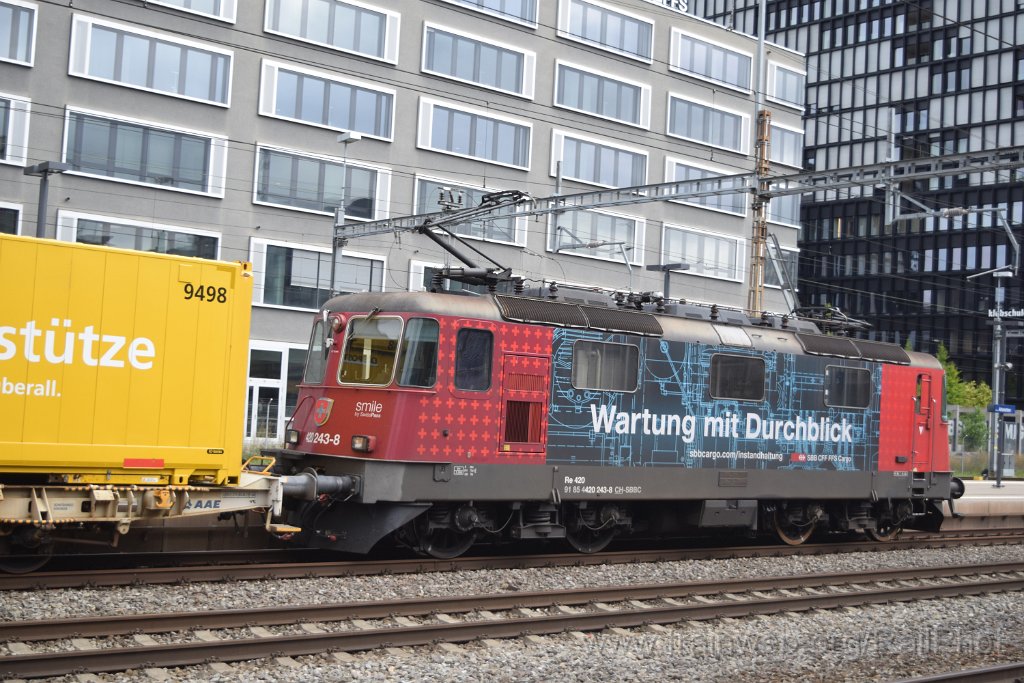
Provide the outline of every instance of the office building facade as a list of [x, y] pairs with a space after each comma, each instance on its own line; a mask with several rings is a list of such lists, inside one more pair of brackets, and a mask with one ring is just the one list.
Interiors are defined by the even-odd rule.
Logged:
[[[406, 0], [397, 3], [368, 0], [78, 0], [73, 4], [0, 0], [0, 231], [34, 235], [37, 230], [37, 203], [43, 179], [23, 172], [49, 162], [48, 195], [40, 234], [57, 239], [253, 263], [255, 276], [246, 435], [251, 438], [278, 438], [293, 404], [312, 315], [329, 294], [335, 209], [343, 204], [347, 223], [438, 211], [440, 197], [473, 204], [487, 191], [517, 189], [536, 197], [751, 172], [754, 162], [756, 40], [683, 13], [676, 4], [641, 0]], [[531, 218], [493, 218], [460, 225], [455, 231], [539, 291], [550, 282], [638, 291], [662, 289], [663, 275], [646, 267], [685, 261], [690, 269], [672, 274], [672, 296], [742, 308], [747, 300], [751, 221], [748, 195], [737, 193], [678, 201], [645, 202]], [[401, 233], [351, 239], [343, 248], [332, 281], [340, 292], [423, 289], [451, 257], [421, 234]], [[771, 89], [780, 111], [774, 120], [775, 151], [783, 163], [800, 159], [802, 109], [791, 84], [804, 76], [804, 59], [780, 47], [770, 55]], [[770, 218], [786, 253], [795, 261], [798, 207], [781, 201]], [[769, 281], [765, 307], [782, 310], [782, 297]]]
[[[823, 172], [835, 169], [1024, 146], [1024, 17], [1016, 0], [923, 0], [917, 3], [870, 0], [767, 1], [765, 19], [767, 38], [808, 54], [805, 170]], [[1024, 241], [1024, 189], [1017, 171], [934, 177], [896, 186], [906, 196], [897, 205], [882, 185], [837, 198], [820, 193], [803, 196], [799, 283], [804, 304], [833, 305], [872, 324], [872, 330], [857, 335], [911, 346], [934, 354], [944, 344], [965, 379], [991, 382], [993, 368], [991, 310], [1021, 311], [1023, 300], [1019, 277], [994, 279], [988, 271], [1012, 269], [1016, 250], [1006, 231], [1012, 230], [1018, 243]], [[743, 33], [758, 32], [756, 0], [700, 0], [691, 4], [691, 11]], [[1024, 362], [1020, 338], [1011, 338], [1007, 348], [1014, 367], [1008, 374], [1005, 401], [1024, 406]], [[886, 220], [886, 204], [915, 218]], [[997, 307], [996, 283], [1004, 284], [1005, 300]]]

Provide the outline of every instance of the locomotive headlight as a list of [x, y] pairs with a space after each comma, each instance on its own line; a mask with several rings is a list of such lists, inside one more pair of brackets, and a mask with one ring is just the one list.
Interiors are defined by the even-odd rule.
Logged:
[[360, 435], [354, 435], [351, 440], [351, 447], [353, 451], [358, 452], [369, 453], [373, 451], [375, 446], [376, 440], [376, 436]]
[[292, 446], [298, 446], [300, 441], [300, 431], [293, 429], [286, 430], [285, 439], [286, 444]]

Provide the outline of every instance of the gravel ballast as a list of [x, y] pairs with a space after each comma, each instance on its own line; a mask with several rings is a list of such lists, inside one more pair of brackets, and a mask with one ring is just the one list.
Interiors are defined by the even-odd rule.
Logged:
[[[445, 682], [674, 680], [741, 681], [798, 680], [840, 681], [887, 680], [1024, 659], [1024, 593], [1001, 594], [761, 617], [683, 623], [659, 629], [640, 628], [462, 644], [456, 648], [420, 647], [341, 655], [341, 660], [329, 653], [283, 660], [272, 659], [228, 664], [220, 673], [208, 665], [159, 671], [176, 681], [371, 681]], [[537, 591], [623, 584], [713, 580], [995, 562], [1024, 561], [1024, 545], [827, 555], [673, 562], [564, 568], [494, 570], [387, 576], [195, 584], [191, 585], [11, 592], [0, 594], [0, 619], [12, 620], [196, 610], [239, 609], [256, 605], [330, 603], [516, 591]], [[102, 681], [154, 680], [151, 673], [138, 671], [96, 675]]]

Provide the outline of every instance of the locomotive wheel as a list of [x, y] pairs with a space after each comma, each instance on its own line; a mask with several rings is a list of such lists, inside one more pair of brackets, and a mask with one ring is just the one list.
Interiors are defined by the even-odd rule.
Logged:
[[810, 522], [804, 525], [799, 525], [792, 523], [781, 509], [776, 508], [772, 518], [772, 525], [779, 539], [788, 545], [795, 546], [801, 545], [809, 539], [815, 530], [815, 522]]
[[44, 566], [51, 559], [54, 547], [52, 543], [45, 543], [33, 548], [27, 548], [21, 545], [13, 544], [6, 538], [0, 538], [0, 572], [12, 574], [26, 574], [37, 570]]
[[582, 509], [575, 506], [566, 512], [569, 516], [566, 526], [566, 539], [570, 546], [579, 552], [587, 554], [597, 553], [605, 549], [613, 539], [616, 533], [615, 525], [603, 524], [593, 508]]
[[475, 531], [461, 532], [453, 529], [441, 528], [436, 528], [419, 534], [418, 551], [437, 559], [452, 559], [460, 556], [470, 549], [476, 540]]
[[865, 529], [865, 535], [873, 541], [885, 543], [895, 540], [903, 530], [901, 526], [888, 523], [879, 522], [877, 529]]
[[477, 530], [473, 528], [456, 529], [454, 517], [448, 507], [437, 506], [407, 524], [397, 533], [400, 541], [420, 553], [436, 559], [453, 559], [465, 553], [477, 541]]
[[605, 549], [613, 539], [615, 535], [615, 529], [607, 529], [595, 530], [584, 527], [574, 529], [566, 529], [566, 540], [576, 551], [587, 554], [597, 553]]

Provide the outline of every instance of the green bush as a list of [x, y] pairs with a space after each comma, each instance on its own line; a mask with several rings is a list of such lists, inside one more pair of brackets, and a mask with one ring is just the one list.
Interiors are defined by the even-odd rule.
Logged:
[[988, 414], [977, 410], [976, 412], [965, 412], [960, 414], [961, 430], [961, 434], [964, 450], [969, 451], [977, 451], [986, 447], [988, 439]]

